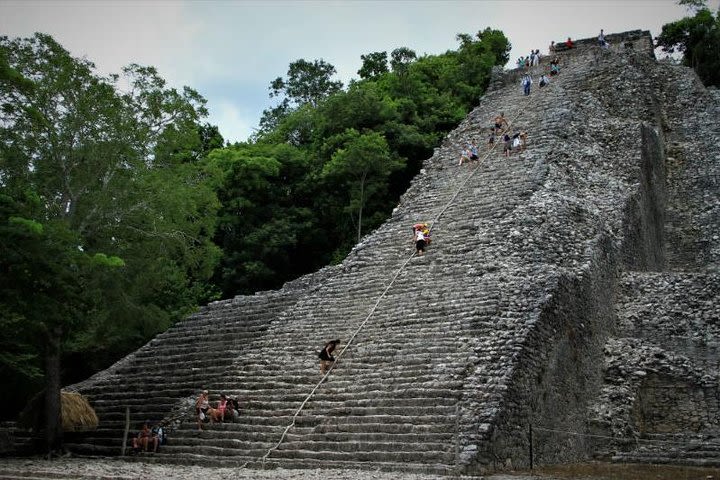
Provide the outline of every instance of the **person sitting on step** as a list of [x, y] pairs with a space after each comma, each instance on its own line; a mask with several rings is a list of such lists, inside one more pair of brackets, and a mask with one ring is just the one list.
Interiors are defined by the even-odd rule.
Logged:
[[321, 374], [325, 375], [332, 364], [335, 360], [335, 358], [332, 354], [337, 347], [341, 343], [340, 339], [328, 341], [318, 355], [320, 359], [320, 370]]
[[210, 408], [209, 413], [212, 422], [224, 422], [226, 409], [227, 409], [227, 404], [228, 400], [225, 394], [221, 394], [218, 403], [218, 407], [215, 409]]
[[154, 446], [153, 450], [154, 454], [158, 449], [160, 445], [166, 444], [166, 439], [165, 430], [162, 423], [156, 423], [151, 430], [152, 440], [151, 440]]
[[520, 150], [521, 144], [520, 136], [520, 132], [517, 132], [513, 134], [512, 139], [512, 149], [516, 151]]
[[417, 232], [422, 232], [425, 242], [425, 246], [429, 246], [431, 244], [430, 227], [428, 223], [417, 223], [412, 226], [413, 238], [416, 238]]
[[232, 420], [230, 421], [234, 421], [240, 416], [239, 407], [239, 402], [238, 398], [234, 398], [230, 397], [228, 400], [226, 414]]
[[157, 450], [157, 443], [152, 437], [152, 433], [149, 426], [150, 421], [145, 421], [143, 425], [137, 436], [133, 438], [132, 447], [134, 452], [138, 452], [142, 451], [147, 452], [150, 444], [152, 443], [154, 444], [154, 448], [153, 452]]
[[202, 430], [202, 423], [209, 419], [208, 413], [209, 415], [210, 406], [208, 398], [208, 391], [204, 389], [198, 398], [195, 405], [197, 418], [198, 430]]
[[466, 148], [461, 151], [461, 153], [458, 165], [460, 166], [466, 161], [470, 161], [472, 153], [471, 152], [469, 144]]
[[416, 253], [419, 256], [423, 256], [427, 242], [427, 240], [424, 229], [418, 228], [414, 230], [413, 239], [415, 243]]
[[478, 161], [479, 159], [479, 153], [476, 141], [473, 139], [471, 142], [469, 149], [470, 153], [470, 160], [473, 161]]
[[556, 58], [555, 58], [551, 61], [550, 66], [550, 75], [553, 76], [559, 74], [560, 71], [558, 59]]

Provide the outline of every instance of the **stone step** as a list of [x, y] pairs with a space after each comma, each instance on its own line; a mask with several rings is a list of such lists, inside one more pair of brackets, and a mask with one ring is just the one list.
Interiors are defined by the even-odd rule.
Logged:
[[450, 464], [454, 461], [455, 457], [454, 453], [448, 453], [440, 451], [423, 451], [419, 452], [407, 451], [359, 451], [349, 452], [306, 450], [301, 450], [291, 449], [289, 445], [286, 450], [283, 443], [280, 449], [273, 451], [270, 458], [275, 459], [297, 459], [323, 461], [340, 461], [360, 463], [365, 462], [387, 462], [400, 463], [404, 462], [413, 463], [433, 463]]
[[414, 453], [427, 453], [431, 455], [441, 453], [445, 453], [452, 446], [445, 443], [419, 442], [404, 442], [400, 443], [392, 441], [361, 441], [356, 438], [351, 438], [346, 441], [320, 440], [318, 439], [313, 440], [307, 439], [297, 440], [286, 438], [284, 442], [280, 446], [278, 451], [301, 451], [305, 450], [346, 453], [351, 452], [376, 453], [395, 453], [399, 452]]
[[[400, 391], [380, 390], [371, 390], [348, 392], [342, 392], [337, 389], [317, 391], [312, 400], [313, 404], [329, 405], [340, 403], [349, 406], [371, 405], [384, 406], [394, 405], [399, 406], [415, 406], [429, 403], [435, 405], [453, 405], [457, 402], [457, 398], [449, 394], [448, 390], [444, 388], [426, 389], [417, 388]], [[251, 408], [271, 409], [276, 408], [286, 408], [290, 405], [296, 405], [304, 400], [309, 392], [300, 392], [296, 394], [284, 393], [281, 399], [276, 398], [275, 391], [253, 391], [240, 389], [226, 392], [230, 397], [239, 397], [241, 405], [241, 412]], [[111, 409], [120, 409], [124, 411], [125, 405], [137, 408], [144, 407], [148, 404], [148, 399], [130, 397], [125, 399], [119, 399], [93, 398], [92, 405], [96, 410]], [[178, 402], [178, 397], [160, 397], [152, 396], [152, 402], [157, 405], [171, 406]], [[216, 398], [210, 401], [215, 402]]]
[[[311, 401], [313, 405], [328, 406], [335, 404], [345, 404], [349, 406], [368, 406], [373, 405], [381, 407], [391, 405], [409, 407], [421, 405], [446, 406], [451, 405], [456, 401], [459, 381], [453, 384], [446, 382], [433, 382], [426, 391], [413, 393], [402, 391], [387, 390], [383, 396], [375, 396], [374, 392], [379, 391], [385, 384], [375, 383], [360, 391], [357, 384], [351, 380], [338, 381], [332, 379], [323, 383], [323, 390], [316, 393]], [[312, 389], [308, 388], [291, 392], [282, 392], [279, 398], [276, 389], [242, 390], [236, 391], [225, 390], [231, 397], [239, 397], [241, 413], [250, 409], [273, 408], [287, 408], [293, 405], [297, 405], [305, 399]], [[148, 411], [160, 411], [172, 409], [178, 404], [179, 397], [171, 401], [163, 401], [149, 396], [141, 399], [108, 398], [101, 400], [90, 399], [90, 403], [99, 412], [115, 412], [119, 415], [128, 407], [133, 416]], [[265, 400], [271, 396], [276, 400]], [[410, 397], [407, 395], [424, 395]], [[214, 399], [210, 404], [216, 404]], [[189, 402], [188, 409], [193, 404]]]
[[642, 455], [628, 454], [611, 456], [611, 460], [616, 463], [633, 463], [646, 464], [669, 465], [678, 465], [700, 467], [709, 467], [711, 468], [720, 467], [720, 458], [716, 457], [712, 458], [694, 458], [670, 456], [662, 453]]
[[[29, 472], [26, 468], [16, 469], [9, 467], [0, 466], [0, 477], [4, 480], [84, 480], [82, 479], [94, 480], [98, 478], [96, 474], [91, 473], [85, 474], [77, 471], [69, 472], [65, 472], [43, 468], [36, 468]], [[137, 476], [130, 476], [115, 472], [111, 472], [101, 478], [111, 480], [137, 480]]]
[[[434, 367], [457, 364], [468, 357], [467, 353], [462, 354], [432, 357], [432, 352], [427, 353], [422, 352], [420, 357], [411, 359], [406, 362], [403, 356], [375, 358], [373, 362], [365, 362], [373, 357], [359, 358], [343, 355], [342, 360], [336, 365], [337, 369], [352, 369], [354, 374], [361, 375], [375, 375], [389, 369], [395, 372], [401, 370], [410, 376], [415, 372], [422, 374]], [[277, 364], [269, 363], [238, 366], [241, 376], [261, 375], [264, 379], [287, 376], [287, 374], [302, 375], [306, 370], [303, 365], [296, 366], [291, 371], [284, 367], [281, 371], [276, 368]], [[163, 373], [153, 373], [143, 371], [125, 374], [122, 379], [123, 383], [136, 386], [166, 384], [170, 373]], [[204, 371], [198, 372], [191, 362], [186, 370], [180, 370], [187, 373], [175, 373], [172, 377], [175, 382], [182, 382], [195, 377]], [[182, 369], [182, 365], [175, 366]]]
[[357, 462], [353, 461], [324, 459], [320, 462], [316, 459], [290, 459], [270, 458], [263, 462], [256, 458], [234, 456], [226, 458], [220, 457], [211, 457], [187, 453], [180, 455], [168, 455], [161, 451], [154, 455], [138, 458], [139, 462], [187, 465], [197, 465], [201, 466], [235, 468], [244, 467], [251, 471], [255, 469], [270, 470], [280, 468], [288, 470], [293, 469], [316, 469], [320, 466], [329, 469], [358, 470], [389, 471], [388, 472], [398, 471], [422, 474], [449, 475], [455, 473], [452, 467], [444, 464], [413, 463], [405, 462]]

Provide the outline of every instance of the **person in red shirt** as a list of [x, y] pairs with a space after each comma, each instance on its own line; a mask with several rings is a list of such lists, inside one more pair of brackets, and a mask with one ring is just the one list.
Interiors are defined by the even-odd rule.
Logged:
[[565, 42], [568, 49], [573, 48], [574, 46], [574, 45], [570, 37], [569, 36], [566, 42]]

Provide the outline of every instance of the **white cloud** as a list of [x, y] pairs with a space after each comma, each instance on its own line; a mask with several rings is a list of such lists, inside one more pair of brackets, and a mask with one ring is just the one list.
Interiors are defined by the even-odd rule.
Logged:
[[213, 101], [208, 120], [211, 124], [218, 125], [220, 132], [224, 139], [233, 142], [246, 140], [253, 133], [253, 129], [257, 127], [259, 116], [258, 112], [246, 110], [239, 107], [236, 102], [231, 99], [221, 99]]
[[118, 72], [123, 66], [133, 62], [154, 65], [173, 77], [176, 72], [177, 53], [188, 49], [195, 27], [183, 3], [175, 1], [151, 2], [125, 1], [49, 1], [27, 0], [20, 2], [7, 2], [0, 4], [0, 30], [8, 35], [27, 37], [38, 31], [50, 34], [74, 55], [91, 59], [102, 73]]

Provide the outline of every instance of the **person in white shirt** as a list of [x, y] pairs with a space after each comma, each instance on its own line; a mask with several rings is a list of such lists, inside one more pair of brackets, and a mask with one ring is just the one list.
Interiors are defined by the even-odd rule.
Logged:
[[416, 252], [418, 256], [422, 256], [424, 253], [426, 242], [424, 232], [420, 229], [416, 229], [414, 238], [416, 247]]

